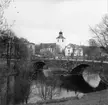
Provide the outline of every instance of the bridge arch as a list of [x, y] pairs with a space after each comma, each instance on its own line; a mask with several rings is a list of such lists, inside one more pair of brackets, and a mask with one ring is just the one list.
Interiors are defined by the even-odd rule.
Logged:
[[71, 74], [76, 74], [77, 75], [83, 72], [85, 68], [90, 67], [90, 65], [89, 64], [81, 63], [83, 64], [79, 64], [75, 67], [74, 67], [70, 73]]
[[38, 70], [43, 69], [43, 67], [47, 64], [45, 62], [40, 60], [41, 61], [37, 61], [33, 63], [34, 68]]
[[43, 61], [40, 60], [38, 61], [33, 62], [33, 72], [31, 74], [32, 80], [36, 80], [37, 78], [40, 79], [44, 77], [43, 72], [43, 67], [47, 64]]

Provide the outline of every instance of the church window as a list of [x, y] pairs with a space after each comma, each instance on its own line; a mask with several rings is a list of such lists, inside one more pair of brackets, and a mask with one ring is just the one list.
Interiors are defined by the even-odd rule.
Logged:
[[64, 42], [63, 38], [62, 41], [63, 42]]

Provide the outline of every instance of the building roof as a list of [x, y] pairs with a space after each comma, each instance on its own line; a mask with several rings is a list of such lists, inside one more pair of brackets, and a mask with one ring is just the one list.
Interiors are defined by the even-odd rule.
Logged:
[[28, 44], [34, 45], [36, 44], [31, 42]]
[[75, 44], [70, 43], [64, 48], [70, 48], [68, 47], [79, 49], [77, 48], [81, 48], [83, 47]]
[[46, 48], [55, 48], [56, 47], [56, 43], [41, 43], [40, 46], [41, 49]]
[[60, 30], [59, 35], [56, 39], [65, 39], [64, 35], [63, 37], [63, 32], [61, 31]]

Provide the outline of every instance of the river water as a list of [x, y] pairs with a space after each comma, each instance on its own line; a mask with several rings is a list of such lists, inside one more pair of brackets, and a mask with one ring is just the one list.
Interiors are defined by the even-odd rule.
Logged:
[[[54, 90], [60, 92], [60, 93], [54, 96], [53, 95], [53, 99], [59, 99], [69, 97], [75, 97], [76, 96], [74, 91], [68, 91], [64, 89], [61, 89], [61, 90], [58, 88], [57, 88]], [[31, 103], [35, 103], [40, 100], [42, 100], [37, 93], [39, 92], [39, 88], [36, 87], [38, 86], [34, 83], [31, 87], [32, 93], [31, 91], [30, 97], [28, 102]]]
[[[55, 77], [55, 76], [51, 78], [50, 78], [47, 80], [51, 82], [46, 83], [46, 79], [44, 75], [41, 73], [38, 75], [38, 77], [37, 81], [34, 81], [31, 86], [31, 92], [30, 97], [28, 101], [30, 103], [35, 103], [40, 100], [42, 100], [42, 96], [43, 96], [49, 92], [50, 93], [52, 92], [53, 95], [51, 96], [53, 96], [52, 99], [57, 99], [71, 97], [75, 97], [76, 95], [74, 91], [68, 91], [64, 89], [60, 89], [58, 84], [60, 84], [59, 79], [60, 78]], [[96, 87], [99, 83], [100, 79], [98, 75], [96, 74], [89, 74], [85, 72], [84, 72], [83, 76], [85, 80], [85, 81], [90, 82], [90, 85]], [[55, 82], [57, 86], [54, 88], [50, 87], [53, 86], [54, 86]], [[48, 96], [50, 95], [46, 95], [46, 97]], [[54, 80], [55, 78], [56, 82]], [[49, 84], [51, 85], [48, 85]]]

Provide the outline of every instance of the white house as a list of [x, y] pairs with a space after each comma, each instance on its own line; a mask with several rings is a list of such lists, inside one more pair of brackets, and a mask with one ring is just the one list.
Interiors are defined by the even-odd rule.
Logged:
[[74, 51], [74, 56], [83, 56], [83, 48], [80, 47], [76, 47]]
[[65, 48], [65, 56], [71, 56], [74, 51], [74, 47], [73, 44], [68, 44]]
[[73, 56], [71, 55], [76, 56], [83, 56], [83, 48], [80, 46], [73, 44], [68, 44], [65, 48], [65, 56]]

